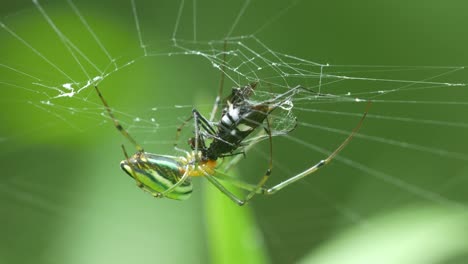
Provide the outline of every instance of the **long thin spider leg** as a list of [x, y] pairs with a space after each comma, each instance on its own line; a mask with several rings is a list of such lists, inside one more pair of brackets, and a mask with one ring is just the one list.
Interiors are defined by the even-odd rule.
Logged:
[[179, 186], [185, 182], [185, 180], [187, 180], [189, 176], [189, 167], [188, 165], [184, 167], [185, 171], [182, 177], [178, 180], [176, 184], [173, 185], [169, 188], [160, 194], [164, 197], [167, 194], [171, 192], [177, 188]]
[[215, 130], [209, 121], [200, 113], [199, 112], [197, 109], [193, 109], [193, 111], [199, 120], [200, 121], [199, 123], [204, 129], [206, 131], [212, 135], [216, 135], [217, 134]]
[[198, 111], [195, 109], [194, 108], [192, 112], [194, 117], [195, 135], [195, 142], [194, 149], [195, 157], [195, 161], [199, 162], [198, 148], [199, 150], [199, 136], [200, 138], [199, 129], [199, 119], [197, 113]]
[[132, 177], [133, 177], [136, 182], [136, 184], [139, 188], [144, 189], [144, 185], [138, 180], [134, 171], [133, 166], [130, 162], [129, 156], [126, 150], [124, 145], [122, 143], [121, 147], [123, 152], [128, 165], [130, 166], [131, 170]]
[[205, 176], [206, 179], [217, 188], [224, 194], [234, 202], [239, 205], [241, 206], [245, 204], [246, 203], [231, 192], [219, 182], [216, 178], [205, 171], [201, 168], [199, 168]]
[[271, 174], [273, 166], [273, 148], [271, 130], [270, 123], [268, 117], [266, 119], [267, 127], [266, 132], [268, 135], [269, 139], [270, 155], [268, 168], [264, 175], [253, 190], [250, 191], [245, 198], [244, 201], [246, 203], [251, 199], [252, 199], [255, 194], [263, 187], [269, 178]]
[[[121, 146], [125, 157], [127, 162], [131, 169], [131, 173], [132, 177], [136, 181], [136, 185], [140, 188], [145, 192], [149, 193], [155, 197], [158, 198], [163, 198], [162, 193], [157, 192], [148, 190], [144, 184], [140, 181], [137, 178], [132, 163], [130, 163], [130, 159], [126, 150], [123, 144]], [[140, 155], [144, 155], [142, 152]], [[137, 163], [136, 166], [139, 166]]]
[[[253, 191], [257, 189], [257, 186], [235, 178], [229, 175], [216, 171], [215, 176], [216, 174], [216, 179], [220, 181], [225, 182], [236, 187], [244, 190], [249, 192]], [[257, 190], [257, 194], [264, 194], [267, 192], [267, 188], [263, 187], [261, 187], [261, 188]]]
[[357, 125], [353, 130], [349, 136], [343, 141], [341, 145], [330, 154], [326, 159], [322, 160], [316, 164], [300, 173], [272, 187], [267, 190], [265, 194], [273, 194], [291, 184], [315, 172], [332, 161], [348, 144], [352, 140], [355, 135], [360, 129], [367, 114], [372, 102], [370, 100], [367, 105], [366, 109], [362, 117]]
[[225, 39], [223, 49], [223, 62], [221, 65], [221, 69], [220, 67], [221, 74], [218, 92], [213, 108], [210, 115], [210, 121], [213, 121], [216, 113], [218, 109], [221, 102], [221, 99], [223, 91], [225, 76], [225, 72], [226, 54], [227, 42]]
[[178, 149], [178, 141], [182, 130], [189, 121], [193, 119], [193, 115], [189, 115], [191, 116], [189, 117], [177, 128], [176, 135], [174, 143], [174, 148], [177, 149]]
[[[197, 153], [200, 148], [202, 151], [206, 149], [205, 140], [205, 135], [208, 134], [213, 137], [217, 137], [217, 134], [215, 130], [208, 120], [195, 109], [192, 110], [193, 115], [193, 119], [195, 120], [195, 139], [194, 145], [191, 146], [195, 149], [195, 153]], [[203, 128], [204, 131], [203, 131], [199, 128]], [[197, 158], [198, 160], [198, 156], [197, 154]]]
[[127, 138], [136, 148], [138, 152], [144, 152], [144, 150], [131, 136], [115, 117], [112, 110], [111, 109], [102, 95], [100, 91], [97, 86], [98, 85], [94, 85], [95, 89], [98, 95], [106, 109], [110, 118], [111, 118], [117, 130], [121, 132], [123, 136]]
[[[315, 172], [335, 158], [344, 147], [351, 141], [355, 134], [359, 131], [368, 112], [371, 102], [368, 102], [366, 109], [361, 119], [357, 125], [350, 134], [337, 149], [330, 154], [325, 160], [322, 160], [308, 169], [294, 176], [279, 184], [268, 189], [262, 186], [250, 184], [240, 180], [233, 178], [226, 174], [216, 171], [216, 176], [219, 177], [219, 180], [225, 182], [234, 186], [250, 192], [251, 193], [269, 195], [275, 194], [276, 192], [297, 181]], [[212, 176], [206, 174], [205, 175], [210, 182], [212, 183], [233, 201], [240, 205], [244, 205], [248, 200], [241, 200], [230, 192], [223, 186]]]
[[270, 150], [270, 159], [269, 166], [267, 171], [258, 184], [254, 186], [249, 184], [243, 183], [241, 181], [237, 181], [233, 179], [230, 179], [232, 184], [234, 185], [250, 191], [247, 195], [243, 200], [239, 198], [222, 185], [215, 177], [206, 172], [201, 168], [199, 168], [203, 173], [208, 180], [223, 193], [236, 203], [241, 206], [247, 203], [255, 194], [259, 193], [263, 193], [267, 191], [263, 186], [269, 178], [271, 173], [273, 164], [272, 159], [273, 148], [272, 141], [270, 124], [267, 117], [266, 123], [267, 121], [268, 129], [266, 129], [269, 136]]
[[189, 117], [177, 128], [175, 141], [174, 144], [174, 148], [178, 150], [178, 141], [180, 137], [181, 132], [188, 122], [192, 120], [195, 116], [201, 120], [202, 122], [199, 123], [203, 128], [206, 131], [210, 134], [214, 136], [216, 135], [216, 132], [213, 127], [208, 120], [195, 109], [192, 110], [192, 115]]
[[274, 106], [273, 109], [277, 107], [289, 99], [293, 97], [293, 96], [301, 91], [304, 91], [309, 93], [316, 94], [317, 94], [317, 96], [321, 95], [311, 90], [300, 85], [298, 85], [294, 87], [285, 92], [274, 97], [264, 102], [264, 104], [269, 104]]
[[221, 158], [230, 157], [238, 155], [243, 155], [244, 159], [246, 156], [246, 155], [244, 151], [240, 151], [242, 152], [236, 152], [220, 155], [219, 158]]

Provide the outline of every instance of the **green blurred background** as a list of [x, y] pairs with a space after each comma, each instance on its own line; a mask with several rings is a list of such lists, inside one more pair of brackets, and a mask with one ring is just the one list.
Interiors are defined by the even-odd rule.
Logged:
[[[419, 89], [403, 90], [403, 83], [346, 81], [330, 87], [329, 92], [362, 91], [366, 92], [397, 88], [402, 90], [377, 98], [363, 127], [362, 133], [424, 147], [419, 150], [356, 137], [342, 153], [342, 157], [316, 174], [271, 197], [257, 197], [246, 207], [238, 208], [202, 179], [196, 179], [194, 195], [187, 201], [156, 200], [136, 188], [131, 180], [121, 172], [118, 163], [123, 157], [119, 144], [132, 148], [106, 119], [92, 88], [73, 97], [50, 100], [54, 87], [70, 80], [4, 29], [0, 33], [1, 87], [0, 138], [2, 176], [0, 180], [0, 263], [351, 263], [465, 263], [468, 259], [468, 227], [467, 104], [467, 88], [438, 85], [414, 85]], [[417, 81], [431, 77], [434, 82], [468, 83], [465, 70], [438, 76], [438, 71], [428, 67], [415, 70], [406, 66], [465, 66], [468, 60], [467, 3], [463, 1], [251, 1], [231, 36], [254, 34], [273, 50], [313, 61], [347, 66], [342, 74], [379, 78]], [[219, 74], [206, 59], [195, 56], [167, 56], [176, 20], [178, 24], [177, 39], [221, 40], [229, 32], [245, 1], [187, 1], [178, 21], [179, 1], [137, 1], [136, 5], [143, 39], [149, 51], [165, 55], [143, 58], [130, 1], [75, 1], [76, 6], [112, 56], [120, 63], [135, 60], [132, 64], [113, 73], [98, 85], [123, 122], [149, 152], [175, 154], [171, 145], [176, 127], [194, 106], [207, 114], [217, 92]], [[78, 82], [89, 80], [32, 2], [15, 1], [1, 4], [2, 23]], [[282, 181], [325, 157], [307, 143], [330, 151], [340, 144], [345, 135], [300, 125], [291, 135], [293, 140], [277, 137], [274, 142], [274, 170], [271, 183]], [[66, 2], [45, 1], [40, 4], [68, 39], [102, 69], [109, 64], [108, 59]], [[366, 106], [361, 103], [344, 104], [336, 102], [327, 104], [305, 104], [302, 111], [294, 111], [301, 123], [351, 131]], [[239, 164], [235, 172], [253, 183], [266, 169], [268, 148], [262, 143]], [[409, 123], [375, 117], [379, 115], [410, 118]], [[312, 111], [316, 110], [349, 112], [357, 115], [332, 115]], [[196, 6], [196, 36], [193, 30], [193, 6]], [[86, 62], [82, 65], [94, 77], [93, 66]], [[395, 65], [396, 69], [380, 69], [377, 65]], [[390, 100], [417, 102], [404, 104], [390, 103]], [[365, 69], [351, 65], [376, 65]], [[434, 125], [423, 120], [446, 122]], [[340, 68], [330, 67], [331, 72], [341, 72]], [[35, 78], [21, 74], [11, 68], [27, 73]], [[146, 121], [137, 123], [136, 116]]]

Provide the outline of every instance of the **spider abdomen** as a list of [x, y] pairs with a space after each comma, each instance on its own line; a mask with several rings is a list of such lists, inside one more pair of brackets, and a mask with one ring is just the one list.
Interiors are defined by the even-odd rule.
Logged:
[[[142, 184], [140, 187], [156, 196], [174, 186], [182, 177], [184, 173], [182, 163], [178, 161], [175, 157], [155, 154], [144, 152], [138, 152], [127, 160], [123, 160], [121, 163], [121, 168], [130, 176]], [[192, 184], [189, 178], [169, 193], [166, 194], [165, 197], [177, 200], [184, 200], [189, 198], [192, 192]]]

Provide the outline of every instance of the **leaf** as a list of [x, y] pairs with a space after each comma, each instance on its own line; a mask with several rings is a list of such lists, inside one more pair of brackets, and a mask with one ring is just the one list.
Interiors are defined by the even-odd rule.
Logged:
[[377, 263], [382, 264], [419, 264], [442, 263], [460, 256], [468, 251], [468, 214], [463, 211], [429, 207], [413, 207], [374, 218], [363, 224], [341, 233], [320, 248], [314, 250], [298, 263], [305, 264], [319, 263], [336, 264], [340, 263], [353, 264]]
[[235, 264], [241, 263], [246, 264], [269, 263], [262, 236], [260, 231], [256, 224], [252, 211], [252, 207], [248, 204], [244, 206], [239, 206], [233, 202], [216, 188], [210, 184], [205, 189], [205, 209], [206, 227], [209, 240], [209, 251], [212, 263]]

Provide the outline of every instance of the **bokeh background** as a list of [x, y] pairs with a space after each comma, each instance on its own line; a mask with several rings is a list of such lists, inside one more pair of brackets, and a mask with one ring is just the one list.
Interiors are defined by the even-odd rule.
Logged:
[[[415, 85], [418, 80], [454, 83], [468, 83], [467, 71], [461, 70], [439, 76], [444, 71], [431, 66], [463, 67], [468, 61], [467, 3], [463, 1], [252, 1], [236, 24], [232, 36], [254, 34], [272, 50], [331, 65], [347, 65], [345, 74], [390, 80], [407, 80], [418, 89], [403, 90], [404, 83], [346, 81], [330, 88], [369, 92], [395, 88], [402, 89], [376, 99], [361, 133], [381, 138], [384, 142], [356, 137], [337, 160], [319, 172], [271, 197], [257, 197], [248, 206], [239, 208], [202, 179], [196, 179], [193, 197], [187, 201], [156, 200], [139, 190], [117, 165], [123, 157], [120, 146], [124, 142], [128, 150], [133, 149], [108, 121], [91, 87], [74, 97], [49, 100], [55, 86], [67, 82], [65, 77], [37, 54], [34, 49], [77, 81], [87, 80], [63, 43], [31, 1], [1, 3], [1, 22], [29, 44], [30, 49], [4, 28], [0, 30], [1, 89], [0, 140], [2, 176], [0, 180], [0, 263], [369, 263], [465, 263], [468, 258], [468, 219], [467, 112], [468, 92], [465, 86]], [[99, 83], [103, 93], [131, 133], [151, 152], [174, 154], [172, 143], [176, 127], [193, 106], [207, 114], [216, 94], [220, 74], [207, 60], [196, 56], [168, 56], [174, 25], [178, 21], [177, 39], [220, 40], [228, 33], [246, 1], [186, 1], [181, 16], [177, 19], [180, 2], [135, 0], [143, 40], [150, 50], [164, 55], [143, 58], [130, 1], [74, 1], [76, 7], [113, 57], [134, 63], [116, 71]], [[274, 143], [274, 173], [270, 182], [279, 182], [325, 157], [311, 145], [331, 151], [339, 145], [346, 135], [313, 128], [308, 124], [351, 131], [364, 111], [365, 103], [337, 103], [305, 104], [295, 113], [302, 124], [288, 137], [276, 137]], [[66, 1], [40, 1], [41, 5], [63, 34], [101, 68], [110, 62]], [[261, 143], [231, 172], [253, 182], [265, 171], [268, 145]], [[407, 121], [384, 119], [376, 116], [401, 117]], [[353, 113], [333, 115], [313, 110]], [[193, 5], [196, 9], [196, 36], [194, 32]], [[422, 146], [418, 151], [404, 143]], [[156, 122], [136, 122], [135, 117]], [[373, 65], [362, 70], [359, 65]], [[414, 102], [397, 104], [390, 101]], [[398, 66], [382, 69], [382, 65]]]

